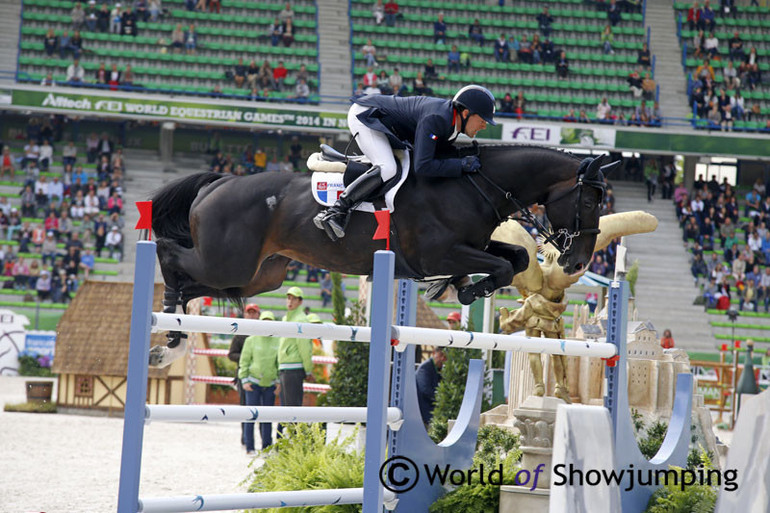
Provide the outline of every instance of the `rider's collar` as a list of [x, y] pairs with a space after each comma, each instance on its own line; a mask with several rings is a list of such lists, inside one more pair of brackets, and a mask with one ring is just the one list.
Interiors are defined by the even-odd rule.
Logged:
[[460, 132], [458, 131], [457, 126], [457, 111], [454, 107], [453, 109], [452, 122], [453, 132], [450, 136], [448, 140], [449, 143], [453, 143], [459, 135]]

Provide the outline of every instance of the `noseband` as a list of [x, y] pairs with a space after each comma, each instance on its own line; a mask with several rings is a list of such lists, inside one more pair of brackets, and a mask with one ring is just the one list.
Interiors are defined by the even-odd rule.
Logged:
[[[503, 195], [526, 220], [534, 225], [544, 238], [544, 243], [551, 243], [563, 255], [571, 254], [573, 239], [583, 234], [600, 234], [599, 228], [583, 228], [580, 210], [584, 187], [598, 188], [602, 191], [602, 203], [606, 189], [606, 183], [598, 180], [586, 180], [585, 177], [587, 165], [581, 165], [578, 172], [576, 184], [547, 201], [544, 206], [559, 200], [563, 198], [577, 189], [578, 193], [575, 202], [575, 222], [572, 230], [563, 228], [554, 232], [549, 230], [524, 206], [515, 198], [511, 192], [507, 191], [494, 182], [480, 170], [477, 174]], [[466, 175], [473, 186], [493, 209], [500, 224], [504, 221], [497, 208], [486, 193], [480, 188], [470, 175]]]

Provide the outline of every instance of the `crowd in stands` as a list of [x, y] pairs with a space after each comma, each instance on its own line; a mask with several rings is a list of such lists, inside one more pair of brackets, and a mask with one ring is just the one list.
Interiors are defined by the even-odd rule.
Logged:
[[672, 197], [683, 233], [684, 246], [691, 254], [691, 271], [695, 285], [702, 289], [703, 302], [707, 308], [729, 309], [733, 293], [737, 294], [739, 310], [750, 309], [756, 312], [763, 304], [766, 314], [770, 305], [770, 233], [767, 226], [770, 221], [770, 201], [763, 181], [759, 178], [750, 191], [740, 198], [733, 187], [724, 179], [720, 184], [714, 175], [708, 182], [700, 174], [690, 191], [681, 184], [673, 191]]
[[274, 172], [303, 172], [307, 169], [304, 166], [306, 159], [303, 146], [299, 137], [295, 136], [291, 139], [288, 152], [280, 159], [277, 149], [273, 148], [268, 155], [263, 148], [257, 147], [255, 151], [251, 144], [246, 147], [239, 157], [235, 157], [231, 154], [225, 154], [219, 147], [211, 148], [208, 153], [214, 154], [209, 166], [210, 171], [225, 174], [232, 174], [241, 176], [255, 174], [267, 171]]
[[[84, 47], [81, 31], [121, 34], [138, 36], [137, 22], [157, 21], [165, 15], [160, 0], [135, 0], [133, 8], [127, 5], [123, 8], [120, 2], [114, 4], [111, 10], [106, 3], [98, 7], [93, 0], [84, 6], [78, 1], [71, 11], [72, 35], [66, 29], [58, 36], [51, 27], [43, 38], [45, 54], [52, 59], [56, 55], [62, 60], [71, 57], [73, 62], [67, 67], [65, 80], [67, 86], [95, 86], [116, 90], [120, 88], [143, 88], [142, 84], [138, 83], [130, 63], [121, 68], [116, 64], [99, 63], [99, 68], [89, 77], [81, 62], [81, 58], [91, 53]], [[251, 100], [270, 101], [274, 100], [272, 93], [283, 91], [288, 72], [281, 60], [274, 69], [266, 59], [260, 67], [255, 58], [247, 58], [248, 66], [241, 57], [234, 69], [223, 72], [223, 83], [233, 83], [236, 88], [247, 88], [246, 99]], [[172, 52], [193, 55], [204, 45], [200, 42], [194, 23], [184, 26], [179, 22], [172, 31], [168, 39], [162, 38], [158, 40], [161, 53]], [[262, 37], [274, 46], [290, 47], [294, 40], [293, 18], [295, 13], [288, 1], [268, 30]], [[307, 101], [311, 93], [312, 81], [305, 64], [302, 64], [295, 76], [294, 95], [288, 98], [302, 102]], [[221, 13], [221, 0], [186, 0], [186, 7], [189, 11]], [[57, 86], [51, 72], [40, 81], [43, 86]], [[222, 86], [217, 84], [210, 92], [209, 97], [223, 97]]]
[[[556, 19], [545, 6], [536, 17], [540, 33], [515, 35], [502, 32], [493, 42], [495, 62], [517, 62], [540, 65], [554, 64], [558, 80], [567, 80], [569, 76], [569, 62], [566, 49], [556, 47], [550, 39]], [[438, 70], [432, 59], [426, 61], [423, 70], [417, 72], [410, 84], [405, 83], [398, 67], [394, 67], [390, 74], [379, 66], [387, 60], [387, 55], [378, 52], [377, 48], [369, 38], [360, 50], [366, 61], [367, 70], [356, 85], [355, 94], [384, 94], [429, 96], [434, 94], [432, 85], [448, 80], [443, 70]], [[622, 112], [615, 114], [605, 99], [597, 106], [596, 121], [602, 123], [612, 123], [621, 125], [660, 126], [661, 115], [657, 99], [657, 85], [651, 76], [650, 70], [652, 62], [648, 45], [644, 43], [643, 48], [638, 51], [637, 63], [639, 67], [628, 77], [629, 89], [635, 99], [644, 98], [645, 102], [635, 108], [634, 114], [627, 118]], [[450, 41], [447, 35], [448, 26], [443, 13], [438, 13], [433, 26], [433, 42], [447, 47], [446, 74], [456, 74], [472, 68], [470, 54], [459, 51], [458, 46], [463, 41]], [[597, 37], [597, 45], [607, 54], [614, 54], [612, 29], [622, 21], [622, 12], [637, 12], [640, 7], [640, 2], [596, 2], [597, 9], [607, 11], [607, 23]], [[500, 102], [499, 113], [520, 117], [537, 114], [525, 111], [523, 93], [519, 92], [515, 101], [508, 92]], [[371, 11], [377, 25], [386, 20], [386, 26], [395, 26], [395, 18], [387, 22], [387, 10], [400, 13], [398, 4], [392, 1], [384, 5], [378, 0]], [[479, 19], [475, 19], [467, 29], [467, 40], [482, 47], [488, 43]], [[572, 113], [565, 121], [591, 122], [584, 111], [579, 117]], [[646, 102], [654, 103], [653, 107], [647, 106]]]
[[[754, 90], [762, 84], [762, 74], [759, 68], [760, 57], [755, 46], [748, 48], [738, 30], [734, 31], [732, 37], [723, 43], [716, 35], [717, 16], [735, 15], [737, 11], [731, 0], [724, 1], [716, 12], [707, 0], [700, 6], [696, 0], [688, 10], [686, 22], [691, 31], [698, 30], [692, 40], [693, 56], [701, 60], [688, 82], [688, 97], [695, 117], [707, 121], [706, 127], [711, 130], [732, 131], [736, 121], [757, 121], [761, 110], [758, 104], [748, 106], [740, 92], [745, 89]], [[722, 84], [718, 84], [715, 68], [722, 70]], [[769, 120], [765, 128], [770, 128]]]
[[[65, 142], [55, 136], [46, 121], [41, 125], [34, 118], [27, 127], [28, 141], [20, 152], [1, 142], [3, 161], [1, 177], [5, 186], [21, 186], [18, 197], [0, 197], [0, 263], [2, 275], [14, 279], [3, 282], [6, 288], [36, 292], [40, 301], [67, 302], [77, 289], [80, 279], [87, 279], [94, 270], [95, 259], [104, 256], [122, 261], [123, 248], [124, 208], [122, 197], [125, 165], [122, 149], [117, 148], [106, 133], [99, 136], [94, 133], [88, 135], [84, 153], [72, 140]], [[57, 148], [61, 149], [61, 162], [56, 161], [54, 154]], [[83, 164], [94, 164], [96, 168], [86, 171]], [[23, 176], [21, 183], [15, 177], [19, 175]]]

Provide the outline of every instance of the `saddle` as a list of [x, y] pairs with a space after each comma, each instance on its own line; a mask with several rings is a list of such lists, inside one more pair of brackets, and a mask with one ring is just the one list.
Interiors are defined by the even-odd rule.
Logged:
[[[328, 145], [320, 145], [321, 151], [310, 155], [307, 162], [308, 169], [312, 170], [311, 186], [314, 199], [323, 206], [332, 206], [347, 186], [364, 173], [371, 168], [371, 162], [364, 156], [355, 155], [351, 156], [344, 155]], [[407, 151], [394, 150], [398, 170], [395, 176], [386, 182], [373, 194], [371, 198], [382, 198], [385, 208], [394, 212], [394, 202], [396, 194], [406, 180], [410, 166], [410, 156]], [[373, 201], [360, 203], [353, 209], [369, 212], [382, 209], [376, 207]]]

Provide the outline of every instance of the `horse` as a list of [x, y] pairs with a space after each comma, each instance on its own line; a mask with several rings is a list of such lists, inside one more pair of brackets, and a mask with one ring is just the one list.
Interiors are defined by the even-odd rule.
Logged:
[[[488, 275], [480, 281], [460, 287], [457, 295], [464, 305], [511, 284], [514, 274], [527, 268], [530, 259], [524, 248], [489, 239], [495, 228], [517, 210], [527, 214], [526, 205], [543, 204], [553, 231], [548, 240], [562, 251], [558, 263], [568, 275], [583, 272], [593, 255], [604, 191], [602, 157], [582, 159], [559, 150], [530, 146], [484, 145], [476, 147], [482, 171], [459, 178], [427, 178], [410, 173], [396, 198], [391, 220], [391, 235], [397, 255], [395, 274], [398, 278], [421, 279], [438, 276], [456, 278], [475, 273]], [[383, 242], [371, 239], [376, 227], [376, 217], [367, 212], [352, 212], [345, 237], [334, 242], [313, 225], [312, 219], [322, 207], [313, 200], [309, 176], [304, 174], [265, 172], [245, 177], [204, 172], [181, 178], [161, 188], [152, 197], [152, 228], [156, 238], [159, 261], [165, 284], [164, 311], [173, 313], [180, 304], [185, 311], [188, 300], [205, 295], [238, 300], [281, 287], [288, 264], [292, 259], [333, 272], [368, 276], [372, 271], [372, 254], [383, 247]], [[181, 333], [169, 333], [168, 348], [178, 347]]]

